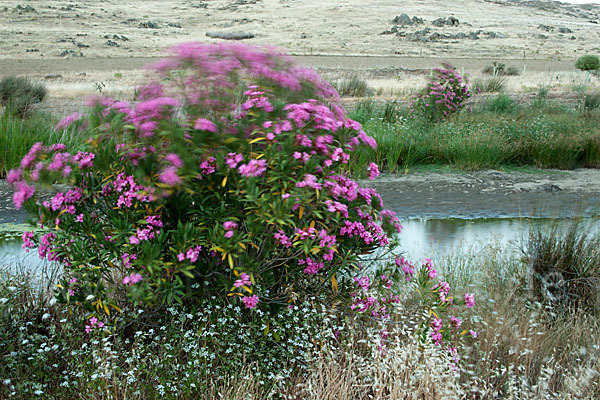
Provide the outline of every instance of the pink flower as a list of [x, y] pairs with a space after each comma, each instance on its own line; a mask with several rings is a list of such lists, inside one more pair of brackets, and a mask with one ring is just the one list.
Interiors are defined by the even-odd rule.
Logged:
[[406, 281], [409, 281], [415, 273], [415, 269], [412, 263], [404, 258], [400, 257], [395, 259], [395, 262], [398, 267], [402, 267], [403, 272], [405, 273]]
[[237, 288], [238, 288], [242, 286], [247, 286], [251, 285], [251, 282], [249, 274], [243, 273], [240, 275], [240, 279], [239, 279], [234, 282], [234, 286]]
[[202, 118], [198, 118], [200, 119], [197, 119], [194, 125], [194, 129], [212, 132], [212, 133], [216, 133], [217, 132], [217, 128], [215, 124], [211, 121], [207, 119]]
[[279, 231], [274, 234], [274, 238], [278, 243], [279, 244], [288, 247], [288, 248], [292, 246], [292, 242], [287, 236], [284, 232], [284, 231], [280, 229]]
[[171, 153], [164, 157], [164, 160], [168, 162], [173, 166], [179, 168], [183, 166], [183, 163], [181, 159], [178, 155], [174, 153]]
[[23, 240], [22, 248], [27, 249], [35, 247], [35, 245], [33, 241], [30, 239], [33, 239], [34, 235], [33, 232], [29, 232], [27, 231], [22, 234], [22, 242]]
[[473, 308], [475, 305], [474, 294], [471, 294], [467, 293], [464, 295], [465, 303], [467, 308]]
[[243, 155], [231, 152], [225, 157], [226, 164], [231, 168], [236, 168], [237, 164], [243, 161]]
[[237, 229], [238, 225], [236, 222], [230, 221], [226, 221], [223, 225], [224, 229], [229, 231]]
[[32, 197], [35, 192], [35, 187], [27, 184], [23, 182], [18, 182], [16, 186], [17, 186], [17, 192], [14, 193], [13, 197], [13, 201], [16, 209], [20, 209], [23, 203], [27, 200]]
[[123, 278], [122, 283], [125, 285], [132, 286], [137, 283], [141, 282], [143, 279], [142, 275], [138, 273], [133, 273]]
[[7, 182], [12, 185], [13, 184], [16, 182], [21, 180], [22, 176], [22, 171], [21, 169], [13, 170], [12, 169], [8, 172], [7, 177]]
[[91, 168], [93, 165], [93, 159], [95, 158], [95, 154], [93, 153], [83, 152], [79, 152], [73, 157], [73, 161], [79, 163], [78, 165], [80, 169], [87, 168]]
[[462, 320], [459, 318], [452, 316], [450, 318], [451, 325], [455, 327], [455, 329], [459, 329], [462, 324]]
[[470, 330], [469, 333], [469, 335], [475, 338], [479, 337], [478, 336], [478, 333], [476, 331], [472, 330]]
[[178, 176], [176, 172], [177, 168], [174, 166], [173, 166], [165, 168], [160, 174], [159, 177], [159, 181], [166, 184], [170, 186], [174, 186], [178, 184], [182, 181], [180, 177]]
[[227, 231], [224, 235], [225, 238], [229, 239], [234, 236], [235, 231]]
[[214, 173], [216, 169], [216, 159], [213, 157], [209, 157], [208, 159], [201, 162], [199, 166], [200, 170], [201, 170], [202, 174], [207, 175]]
[[372, 180], [373, 180], [379, 176], [380, 174], [377, 164], [373, 163], [370, 163], [368, 170], [369, 172], [369, 179]]
[[246, 307], [246, 308], [251, 309], [255, 308], [259, 301], [259, 299], [257, 295], [253, 295], [249, 297], [244, 297], [243, 296], [242, 301]]
[[55, 131], [58, 131], [66, 129], [69, 126], [74, 122], [82, 118], [83, 117], [83, 113], [74, 113], [65, 117], [58, 122], [55, 127]]
[[253, 159], [247, 164], [243, 164], [238, 167], [238, 171], [242, 176], [249, 177], [256, 177], [262, 175], [266, 170], [266, 161], [262, 159], [258, 160]]

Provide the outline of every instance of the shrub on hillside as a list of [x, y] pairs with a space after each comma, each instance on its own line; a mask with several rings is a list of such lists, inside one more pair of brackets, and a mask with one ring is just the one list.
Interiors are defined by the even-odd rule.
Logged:
[[32, 105], [39, 103], [44, 100], [47, 93], [46, 87], [41, 83], [34, 83], [29, 79], [24, 77], [8, 76], [0, 80], [0, 105], [4, 106], [7, 111], [22, 116], [26, 115], [30, 110]]
[[[160, 79], [138, 90], [139, 101], [136, 105], [108, 99], [96, 99], [88, 117], [78, 114], [67, 117], [56, 126], [57, 131], [75, 123], [96, 134], [79, 153], [70, 154], [63, 145], [34, 145], [16, 170], [9, 172], [8, 180], [18, 189], [13, 198], [18, 208], [24, 204], [47, 230], [40, 238], [29, 232], [23, 236], [25, 248], [37, 247], [41, 257], [62, 263], [65, 271], [57, 290], [58, 301], [83, 308], [91, 318], [86, 329], [93, 330], [114, 319], [121, 309], [142, 303], [154, 308], [175, 302], [193, 302], [213, 295], [235, 299], [249, 310], [260, 305], [275, 308], [306, 299], [313, 295], [336, 296], [345, 292], [347, 274], [357, 268], [360, 256], [388, 246], [392, 232], [402, 229], [394, 213], [384, 209], [380, 196], [371, 188], [362, 187], [345, 173], [351, 152], [359, 146], [377, 144], [339, 107], [337, 92], [313, 71], [295, 66], [289, 57], [274, 51], [232, 44], [209, 45], [190, 43], [172, 48], [173, 56], [154, 65]], [[65, 183], [67, 187], [39, 207], [32, 198], [39, 183]], [[373, 164], [368, 169], [371, 179], [378, 175], [377, 165]]]
[[503, 63], [499, 63], [495, 61], [491, 64], [489, 64], [481, 71], [485, 74], [489, 74], [497, 76], [519, 76], [519, 69], [513, 66], [508, 67]]
[[460, 111], [463, 108], [466, 101], [470, 96], [469, 85], [459, 73], [450, 64], [444, 63], [442, 68], [434, 68], [426, 86], [422, 91], [414, 96], [415, 100], [410, 104], [411, 112], [429, 121], [435, 121], [446, 118], [453, 113]]
[[578, 58], [575, 64], [575, 67], [583, 71], [593, 71], [600, 70], [600, 57], [593, 55], [585, 55]]

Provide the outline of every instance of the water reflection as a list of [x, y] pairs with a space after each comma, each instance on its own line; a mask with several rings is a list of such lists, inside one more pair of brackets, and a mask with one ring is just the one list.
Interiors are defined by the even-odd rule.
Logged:
[[[409, 258], [416, 260], [425, 257], [441, 258], [450, 255], [456, 255], [465, 254], [472, 255], [493, 246], [510, 251], [518, 251], [519, 246], [527, 239], [530, 230], [535, 227], [543, 229], [550, 228], [553, 224], [557, 224], [561, 227], [566, 227], [574, 221], [568, 219], [522, 219], [476, 219], [472, 220], [460, 219], [410, 220], [403, 223], [404, 231], [400, 234], [401, 248]], [[594, 218], [586, 218], [581, 220], [581, 227], [595, 233], [598, 232], [600, 219]]]
[[2, 234], [0, 231], [0, 267], [4, 268], [8, 267], [9, 271], [17, 269], [25, 269], [32, 272], [39, 270], [45, 267], [46, 263], [38, 257], [37, 249], [33, 249], [28, 252], [21, 247], [22, 242], [20, 236], [15, 234]]
[[[569, 219], [539, 219], [521, 218], [519, 219], [450, 219], [410, 220], [402, 222], [404, 228], [400, 236], [400, 250], [404, 252], [409, 259], [416, 260], [427, 257], [439, 260], [450, 255], [475, 255], [491, 247], [500, 248], [504, 251], [518, 251], [533, 227], [549, 228], [554, 224], [566, 227], [574, 221]], [[12, 267], [17, 266], [33, 270], [44, 268], [44, 263], [38, 258], [36, 249], [27, 252], [21, 248], [21, 242], [20, 235], [15, 234], [5, 235], [0, 234], [0, 265]], [[580, 220], [582, 229], [587, 229], [594, 233], [599, 232], [600, 218], [585, 218]]]

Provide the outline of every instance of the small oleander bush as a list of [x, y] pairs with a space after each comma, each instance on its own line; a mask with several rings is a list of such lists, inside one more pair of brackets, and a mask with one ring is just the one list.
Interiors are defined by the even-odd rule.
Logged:
[[444, 63], [442, 68], [434, 68], [426, 86], [422, 91], [414, 96], [415, 100], [411, 103], [410, 108], [412, 113], [421, 118], [428, 121], [438, 121], [446, 118], [452, 114], [458, 112], [463, 108], [466, 101], [470, 96], [469, 86], [465, 79], [449, 64]]
[[600, 70], [600, 58], [595, 55], [585, 55], [578, 58], [575, 64], [575, 67], [583, 71], [593, 71]]
[[7, 76], [0, 80], [0, 103], [8, 112], [22, 116], [24, 116], [30, 111], [32, 106], [43, 101], [47, 94], [47, 88], [41, 83], [33, 82], [27, 77]]

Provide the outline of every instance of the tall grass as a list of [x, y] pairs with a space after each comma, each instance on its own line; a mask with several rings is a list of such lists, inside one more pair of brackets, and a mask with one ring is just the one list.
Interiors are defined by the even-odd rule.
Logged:
[[373, 95], [374, 91], [373, 88], [371, 88], [366, 80], [357, 75], [352, 75], [352, 76], [343, 78], [339, 80], [332, 82], [333, 85], [341, 96], [346, 97], [364, 97]]
[[581, 113], [552, 102], [527, 106], [514, 103], [508, 96], [502, 95], [482, 102], [472, 112], [466, 111], [448, 120], [433, 124], [411, 117], [402, 109], [395, 109], [396, 121], [384, 118], [386, 106], [372, 102], [359, 103], [349, 116], [361, 122], [365, 130], [378, 141], [378, 150], [363, 149], [354, 154], [353, 166], [357, 172], [362, 171], [369, 162], [379, 162], [390, 172], [406, 170], [415, 165], [430, 164], [446, 164], [469, 170], [473, 170], [510, 165], [524, 165], [546, 168], [570, 169], [578, 167], [597, 167], [600, 163], [600, 111]]
[[0, 178], [4, 176], [10, 169], [18, 166], [21, 159], [35, 142], [41, 142], [47, 145], [58, 143], [64, 143], [68, 149], [74, 149], [82, 143], [86, 139], [79, 134], [70, 130], [58, 133], [53, 128], [53, 117], [49, 115], [41, 113], [33, 113], [26, 118], [22, 119], [8, 112], [0, 113]]
[[531, 290], [536, 299], [564, 312], [568, 312], [574, 309], [581, 309], [594, 313], [600, 311], [600, 236], [589, 234], [579, 223], [575, 222], [565, 229], [555, 225], [545, 230], [538, 228], [531, 231], [524, 252], [532, 275]]

